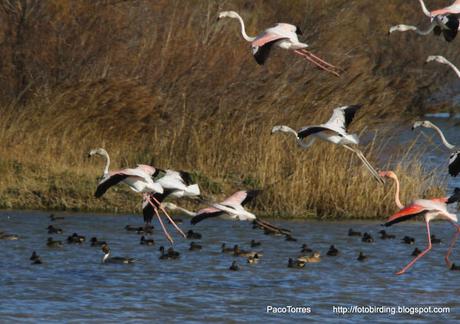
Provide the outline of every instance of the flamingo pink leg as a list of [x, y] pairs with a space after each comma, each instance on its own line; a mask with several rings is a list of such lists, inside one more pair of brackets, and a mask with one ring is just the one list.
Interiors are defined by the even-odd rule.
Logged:
[[400, 271], [395, 274], [400, 275], [404, 273], [419, 259], [429, 251], [430, 251], [432, 247], [431, 240], [430, 231], [429, 222], [430, 221], [426, 220], [427, 232], [428, 240], [428, 244], [427, 248], [416, 257]]
[[183, 232], [172, 219], [166, 211], [162, 206], [161, 204], [155, 197], [151, 196], [156, 203], [157, 203], [159, 207], [163, 212], [169, 220], [171, 223], [181, 235], [185, 238], [186, 236]]
[[445, 257], [446, 264], [447, 264], [449, 268], [452, 266], [452, 262], [449, 259], [450, 254], [451, 256], [452, 250], [460, 233], [460, 226], [457, 224], [453, 222], [450, 223], [456, 228], [456, 232], [455, 232], [453, 237], [449, 246], [449, 248]]
[[303, 49], [304, 50], [296, 50], [293, 52], [303, 57], [310, 62], [318, 67], [339, 77], [341, 75], [337, 72], [338, 68], [322, 60], [310, 53], [310, 52]]
[[311, 52], [305, 49], [300, 49], [299, 51], [307, 55], [316, 61], [323, 64], [323, 65], [334, 69], [338, 69], [337, 67], [323, 60], [317, 56], [315, 55]]
[[158, 212], [157, 208], [154, 208], [154, 210], [159, 220], [161, 226], [163, 230], [166, 237], [171, 244], [173, 244], [173, 242], [174, 242], [172, 238], [167, 231], [161, 219], [161, 217]]

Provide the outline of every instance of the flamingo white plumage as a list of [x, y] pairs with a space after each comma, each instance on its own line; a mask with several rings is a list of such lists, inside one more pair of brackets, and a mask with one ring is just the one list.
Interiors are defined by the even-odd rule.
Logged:
[[460, 79], [460, 70], [452, 63], [442, 56], [428, 56], [426, 62], [432, 62], [432, 61], [448, 65], [457, 75]]
[[454, 145], [448, 142], [440, 128], [435, 125], [429, 121], [425, 120], [425, 121], [415, 121], [411, 129], [414, 130], [418, 127], [422, 127], [434, 129], [438, 134], [440, 136], [441, 140], [444, 145], [451, 153], [449, 160], [448, 172], [451, 176], [456, 177], [460, 172], [460, 150]]
[[167, 213], [158, 201], [155, 201], [154, 193], [162, 194], [164, 191], [163, 187], [159, 184], [154, 182], [152, 178], [156, 172], [155, 168], [151, 166], [141, 164], [136, 168], [129, 168], [112, 171], [109, 171], [110, 163], [110, 158], [106, 150], [102, 148], [96, 148], [98, 149], [93, 149], [88, 153], [89, 157], [96, 155], [104, 157], [106, 160], [106, 164], [103, 172], [103, 176], [98, 185], [95, 193], [95, 197], [98, 198], [102, 197], [109, 188], [123, 182], [128, 185], [130, 189], [137, 193], [142, 193], [144, 201], [147, 201], [155, 210], [166, 237], [172, 243], [173, 241], [171, 237], [164, 227], [160, 216], [156, 208], [161, 208], [173, 225], [182, 236], [187, 237], [174, 222]]
[[177, 198], [188, 197], [198, 197], [200, 194], [200, 189], [198, 185], [192, 183], [191, 175], [188, 173], [183, 171], [167, 170], [160, 170], [165, 174], [158, 176], [154, 175], [155, 183], [161, 185], [164, 190], [170, 191], [169, 197]]
[[[458, 202], [460, 197], [460, 189], [456, 188], [453, 195], [450, 197], [445, 197], [430, 199], [417, 199], [402, 208], [396, 213], [388, 218], [388, 220], [382, 225], [389, 226], [419, 216], [424, 216], [427, 230], [428, 247], [417, 256], [408, 264], [396, 274], [399, 275], [405, 273], [412, 265], [432, 248], [429, 222], [436, 219], [441, 219], [446, 220], [455, 228], [455, 232], [446, 255], [445, 260], [449, 268], [452, 266], [449, 257], [460, 232], [460, 225], [457, 224], [457, 215], [450, 213], [447, 209], [447, 204]], [[383, 177], [387, 177], [393, 179], [397, 184], [397, 196], [399, 202], [399, 182], [395, 173], [391, 171], [383, 171], [379, 173]]]
[[384, 182], [377, 172], [367, 160], [358, 148], [349, 146], [350, 145], [359, 145], [359, 137], [355, 134], [348, 134], [347, 129], [356, 113], [363, 105], [352, 105], [335, 108], [332, 117], [324, 124], [308, 126], [302, 127], [298, 132], [288, 126], [284, 125], [278, 125], [273, 127], [271, 133], [282, 132], [293, 134], [296, 138], [298, 145], [304, 149], [309, 148], [314, 142], [316, 138], [341, 146], [355, 153], [376, 180], [383, 184]]
[[398, 31], [402, 32], [409, 31], [413, 31], [422, 36], [428, 35], [433, 31], [435, 35], [439, 35], [442, 33], [446, 41], [450, 42], [450, 41], [454, 40], [458, 32], [459, 26], [460, 0], [456, 0], [453, 4], [447, 7], [436, 10], [430, 12], [427, 8], [423, 0], [419, 0], [423, 13], [430, 18], [431, 23], [427, 30], [422, 30], [415, 26], [402, 24], [390, 27], [389, 34]]
[[302, 34], [300, 28], [294, 25], [285, 23], [279, 23], [272, 27], [267, 29], [256, 36], [248, 36], [245, 29], [244, 21], [238, 13], [234, 11], [224, 11], [219, 13], [218, 19], [227, 17], [236, 19], [240, 22], [242, 35], [245, 40], [251, 43], [252, 47], [252, 51], [255, 59], [258, 64], [263, 65], [268, 58], [271, 48], [275, 45], [283, 49], [290, 50], [302, 57], [319, 68], [338, 76], [340, 71], [338, 68], [316, 56], [306, 49], [308, 45], [299, 41], [297, 36]]

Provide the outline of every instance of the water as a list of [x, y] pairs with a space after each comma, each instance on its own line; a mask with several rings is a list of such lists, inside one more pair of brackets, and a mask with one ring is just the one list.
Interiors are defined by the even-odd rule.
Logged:
[[[397, 319], [407, 322], [422, 319], [435, 320], [460, 319], [459, 281], [460, 272], [447, 270], [443, 258], [452, 233], [451, 225], [443, 222], [432, 223], [432, 232], [443, 239], [443, 244], [437, 245], [405, 275], [397, 277], [394, 273], [411, 260], [411, 253], [415, 246], [423, 249], [426, 241], [424, 224], [415, 222], [395, 225], [388, 230], [398, 237], [394, 240], [378, 240], [379, 222], [336, 222], [282, 221], [274, 223], [293, 230], [298, 242], [288, 242], [280, 237], [265, 236], [260, 230], [253, 230], [248, 223], [217, 220], [208, 220], [192, 228], [203, 234], [203, 251], [188, 252], [189, 240], [177, 238], [176, 249], [181, 252], [180, 260], [159, 260], [158, 246], [166, 243], [158, 227], [153, 234], [157, 244], [152, 247], [139, 245], [140, 235], [123, 230], [126, 224], [141, 224], [141, 216], [117, 215], [64, 214], [65, 220], [50, 222], [47, 213], [31, 212], [0, 212], [0, 230], [21, 235], [19, 241], [0, 241], [0, 322], [147, 322], [212, 321], [216, 322], [269, 321], [287, 322], [293, 319], [305, 319], [355, 322], [359, 320], [393, 322]], [[333, 312], [332, 307], [341, 305], [414, 306], [449, 306], [451, 314], [411, 315], [406, 314], [354, 315], [340, 315]], [[239, 244], [247, 250], [251, 239], [262, 241], [263, 256], [258, 265], [248, 265], [244, 258], [237, 258], [241, 268], [237, 273], [227, 270], [235, 257], [220, 253], [220, 243]], [[46, 228], [50, 223], [63, 229], [64, 233], [52, 237], [63, 240], [74, 232], [87, 236], [87, 241], [82, 246], [65, 244], [61, 249], [47, 248], [45, 242], [48, 236]], [[92, 235], [109, 242], [113, 255], [134, 257], [139, 261], [132, 265], [101, 264], [102, 252], [88, 242]], [[302, 242], [306, 243], [323, 255], [321, 263], [307, 265], [304, 269], [287, 269], [287, 258], [298, 256]], [[267, 314], [267, 305], [278, 306], [311, 306], [311, 314]], [[349, 227], [373, 234], [376, 243], [362, 243], [359, 238], [346, 236]], [[31, 265], [29, 258], [34, 249], [45, 262], [41, 265]], [[330, 244], [335, 244], [341, 254], [336, 257], [324, 256]], [[415, 236], [417, 245], [401, 244], [400, 238], [405, 235]], [[363, 264], [356, 260], [359, 250], [370, 256]], [[455, 252], [451, 259], [460, 263], [459, 254]], [[189, 223], [183, 222], [182, 229], [190, 228]]]

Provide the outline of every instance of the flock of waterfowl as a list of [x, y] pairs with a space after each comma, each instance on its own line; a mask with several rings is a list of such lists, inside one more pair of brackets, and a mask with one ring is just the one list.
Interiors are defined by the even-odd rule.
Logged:
[[[165, 235], [171, 246], [167, 249], [160, 247], [160, 260], [180, 258], [180, 253], [172, 249], [173, 239], [167, 230], [160, 213], [164, 215], [169, 222], [181, 236], [197, 240], [201, 239], [201, 234], [191, 231], [184, 233], [175, 220], [168, 214], [167, 209], [191, 216], [191, 224], [195, 225], [208, 218], [220, 218], [228, 220], [251, 221], [254, 227], [262, 229], [267, 234], [283, 236], [289, 241], [296, 241], [290, 230], [277, 227], [259, 218], [243, 206], [256, 197], [258, 190], [239, 190], [220, 202], [215, 202], [203, 196], [199, 186], [187, 172], [161, 169], [140, 163], [137, 167], [110, 171], [110, 156], [104, 148], [90, 150], [89, 156], [99, 156], [105, 159], [105, 165], [102, 176], [95, 193], [95, 197], [101, 197], [112, 187], [123, 183], [133, 191], [142, 195], [142, 206], [144, 221], [144, 227], [127, 226], [126, 231], [134, 231], [141, 235], [140, 245], [155, 245], [154, 240], [148, 237], [153, 233], [152, 219], [156, 216]], [[460, 231], [460, 227], [457, 223], [457, 216], [447, 211], [447, 204], [458, 202], [460, 195], [460, 189], [456, 189], [452, 196], [430, 199], [418, 199], [406, 205], [402, 204], [399, 198], [399, 182], [395, 173], [391, 171], [377, 172], [358, 148], [360, 138], [355, 134], [349, 134], [347, 130], [355, 115], [363, 106], [354, 104], [335, 108], [330, 119], [322, 124], [303, 127], [297, 131], [285, 125], [273, 126], [272, 133], [282, 132], [292, 134], [302, 149], [307, 149], [318, 139], [338, 145], [354, 153], [378, 182], [383, 185], [386, 179], [393, 179], [396, 187], [395, 203], [399, 211], [390, 217], [384, 225], [388, 226], [418, 216], [423, 216], [426, 221], [428, 245], [424, 251], [413, 250], [414, 259], [397, 274], [402, 274], [420, 258], [430, 250], [436, 238], [430, 234], [429, 222], [434, 219], [443, 219], [449, 221], [456, 230], [445, 259], [449, 267], [454, 270], [459, 268], [448, 259]], [[219, 12], [219, 19], [226, 18], [237, 19], [241, 25], [241, 32], [245, 40], [251, 43], [252, 51], [257, 64], [265, 63], [273, 46], [293, 52], [319, 68], [339, 77], [343, 71], [315, 55], [306, 49], [309, 45], [299, 42], [298, 35], [302, 34], [300, 28], [290, 24], [280, 23], [255, 36], [247, 36], [243, 19], [234, 11]], [[431, 19], [431, 25], [427, 31], [423, 31], [414, 26], [402, 25], [391, 27], [389, 32], [413, 30], [421, 35], [427, 35], [432, 32], [437, 35], [443, 34], [445, 39], [450, 42], [455, 38], [459, 28], [460, 0], [448, 7], [430, 12], [426, 8], [423, 0], [419, 0], [424, 13]], [[414, 129], [419, 126], [436, 129], [444, 144], [452, 153], [449, 164], [449, 173], [454, 177], [460, 172], [460, 159], [455, 146], [447, 142], [440, 129], [428, 121], [420, 121], [413, 125]], [[301, 268], [307, 263], [321, 262], [321, 253], [310, 249], [307, 245], [303, 245], [299, 256], [288, 259], [288, 267]], [[99, 241], [95, 236], [91, 241], [91, 245], [100, 247], [103, 253], [102, 263], [134, 263], [134, 258], [112, 257], [108, 243]], [[224, 243], [221, 248], [222, 252], [246, 258], [249, 264], [256, 264], [262, 256], [261, 251], [244, 251], [237, 244], [232, 248], [227, 248]], [[195, 212], [187, 210], [164, 199], [191, 199], [208, 206]], [[362, 234], [350, 229], [348, 235], [361, 237], [363, 242], [370, 243], [375, 241], [369, 233]], [[67, 244], [83, 244], [85, 237], [75, 233], [67, 238]], [[455, 66], [444, 58], [439, 56], [430, 56], [428, 60], [450, 65], [460, 75]], [[62, 247], [62, 243], [50, 237], [46, 244], [50, 248]], [[47, 228], [49, 235], [62, 234], [62, 230], [51, 225]], [[333, 244], [326, 253], [327, 256], [337, 256], [340, 252]], [[394, 235], [381, 230], [380, 239], [395, 239]], [[196, 242], [191, 242], [189, 251], [200, 251], [202, 246]], [[0, 233], [0, 239], [18, 239], [15, 235]], [[34, 264], [42, 263], [40, 258], [34, 251], [31, 260]], [[356, 260], [364, 261], [368, 258], [360, 251]], [[402, 241], [409, 244], [414, 242], [413, 238], [405, 237]], [[238, 270], [239, 266], [235, 260], [229, 269]], [[251, 247], [257, 247], [259, 242], [251, 241]]]

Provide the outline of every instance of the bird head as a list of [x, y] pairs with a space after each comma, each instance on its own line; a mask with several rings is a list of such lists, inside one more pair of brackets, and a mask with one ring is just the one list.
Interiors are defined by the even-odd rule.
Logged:
[[431, 62], [434, 61], [440, 63], [446, 63], [447, 60], [442, 56], [436, 55], [431, 55], [430, 57], [429, 55], [425, 63]]
[[101, 248], [101, 250], [104, 252], [102, 253], [108, 254], [110, 251], [109, 246], [107, 244], [103, 244]]
[[380, 171], [379, 174], [380, 177], [385, 178], [390, 178], [395, 179], [397, 177], [395, 173], [392, 171]]
[[413, 127], [412, 125], [412, 130], [415, 130], [416, 128], [421, 126], [426, 128], [430, 128], [432, 124], [431, 123], [431, 122], [424, 120], [426, 121], [418, 121], [414, 122]]
[[238, 18], [239, 16], [237, 12], [233, 11], [223, 11], [219, 13], [217, 20], [221, 20], [219, 19], [227, 17], [230, 18]]
[[90, 150], [90, 151], [87, 156], [89, 157], [87, 158], [93, 157], [91, 156], [97, 155], [101, 156], [108, 155], [106, 150], [102, 148], [98, 148], [94, 149]]

